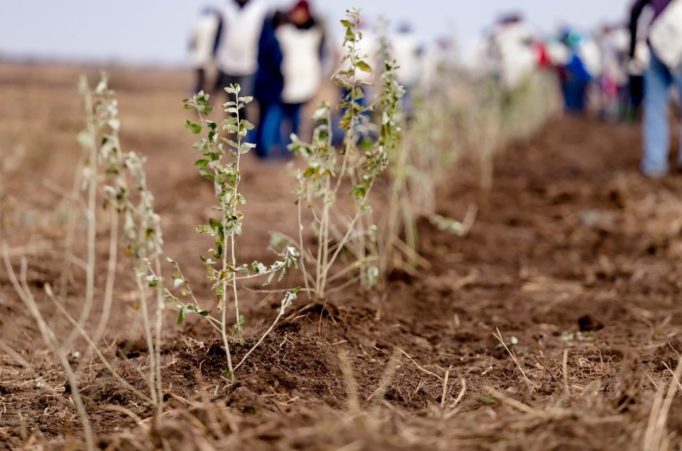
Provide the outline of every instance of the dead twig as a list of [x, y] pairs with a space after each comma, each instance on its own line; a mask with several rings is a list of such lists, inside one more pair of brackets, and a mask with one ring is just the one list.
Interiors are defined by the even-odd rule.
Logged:
[[533, 386], [530, 380], [527, 376], [517, 357], [506, 344], [498, 327], [495, 334], [493, 332], [493, 336], [497, 339], [507, 352], [519, 370], [528, 388], [531, 392], [534, 390]]

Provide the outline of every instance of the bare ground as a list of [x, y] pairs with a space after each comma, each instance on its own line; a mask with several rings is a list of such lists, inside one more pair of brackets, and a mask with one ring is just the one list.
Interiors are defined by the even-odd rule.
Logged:
[[[572, 118], [557, 118], [530, 141], [511, 145], [498, 160], [494, 191], [481, 195], [474, 166], [465, 161], [439, 193], [439, 211], [460, 218], [472, 203], [481, 207], [473, 233], [461, 240], [421, 223], [422, 254], [431, 265], [417, 277], [395, 272], [386, 288], [374, 294], [351, 290], [336, 294], [326, 306], [308, 303], [304, 297], [239, 372], [236, 384], [224, 378], [224, 354], [219, 340], [200, 321], [166, 328], [163, 357], [168, 409], [158, 427], [149, 419], [152, 410], [119, 386], [96, 360], [84, 353], [72, 359], [100, 447], [111, 449], [305, 449], [388, 450], [399, 449], [584, 450], [661, 448], [658, 436], [675, 448], [682, 443], [682, 403], [673, 392], [668, 420], [652, 414], [658, 390], [666, 390], [679, 359], [682, 310], [679, 305], [682, 247], [682, 176], [655, 182], [637, 175], [640, 134], [636, 127]], [[17, 257], [28, 256], [28, 282], [36, 293], [60, 279], [63, 218], [60, 189], [68, 191], [79, 152], [75, 139], [83, 120], [76, 88], [78, 69], [0, 65], [0, 153], [24, 145], [27, 157], [17, 171], [2, 181], [0, 231]], [[148, 155], [150, 183], [163, 219], [167, 254], [180, 262], [206, 302], [211, 303], [198, 257], [210, 245], [193, 231], [210, 214], [211, 190], [194, 172], [191, 139], [183, 128], [185, 115], [180, 102], [187, 79], [175, 73], [114, 71], [111, 82], [120, 95], [124, 144]], [[0, 352], [0, 448], [80, 449], [81, 429], [65, 379], [41, 341], [38, 330], [13, 291], [4, 270], [0, 271], [0, 337], [46, 380], [44, 386], [12, 357]], [[296, 231], [291, 178], [285, 167], [248, 160], [246, 166], [247, 224], [239, 249], [244, 261], [269, 258], [266, 250], [270, 231]], [[144, 387], [139, 371], [146, 359], [132, 287], [122, 277], [105, 351], [118, 371], [140, 388]], [[235, 348], [242, 356], [274, 318], [278, 298], [250, 293], [246, 298], [246, 343]], [[58, 334], [70, 330], [48, 301], [37, 296], [44, 313]], [[83, 286], [81, 275], [70, 285], [69, 309], [77, 311]], [[129, 270], [122, 260], [119, 273]]]

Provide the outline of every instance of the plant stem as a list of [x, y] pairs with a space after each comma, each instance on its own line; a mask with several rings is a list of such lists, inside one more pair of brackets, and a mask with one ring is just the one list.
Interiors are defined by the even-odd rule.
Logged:
[[302, 218], [303, 218], [302, 209], [303, 197], [299, 196], [297, 204], [298, 222], [298, 235], [299, 239], [300, 259], [300, 265], [304, 280], [305, 288], [309, 299], [310, 295], [309, 276], [305, 263], [305, 257], [306, 251], [304, 245], [304, 235], [303, 237], [304, 228]]
[[252, 354], [263, 342], [266, 338], [274, 329], [284, 314], [281, 310], [274, 321], [266, 332], [262, 335], [257, 343], [249, 350], [235, 367], [235, 371], [241, 367], [244, 363]]
[[158, 402], [157, 391], [155, 382], [156, 378], [155, 367], [155, 350], [153, 341], [147, 302], [147, 286], [143, 280], [144, 274], [141, 270], [141, 268], [138, 268], [136, 278], [137, 285], [140, 298], [139, 297], [140, 306], [142, 313], [144, 332], [148, 353], [149, 369], [149, 373], [147, 377], [147, 382], [149, 387], [152, 403], [156, 406], [158, 406]]
[[[155, 286], [157, 306], [155, 330], [156, 348], [156, 354], [155, 358], [156, 368], [156, 386], [158, 393], [157, 397], [158, 401], [157, 408], [157, 412], [159, 419], [163, 411], [164, 397], [161, 370], [161, 345], [163, 321], [163, 316], [165, 309], [165, 305], [162, 286]], [[159, 256], [157, 255], [154, 259], [155, 269], [157, 274], [161, 274], [161, 265]]]
[[[90, 315], [92, 307], [94, 295], [94, 285], [96, 258], [96, 252], [95, 245], [96, 237], [97, 179], [98, 163], [96, 130], [92, 113], [92, 99], [91, 94], [86, 94], [86, 104], [89, 108], [88, 129], [91, 138], [89, 159], [90, 179], [88, 182], [88, 196], [86, 218], [87, 216], [87, 256], [86, 279], [86, 289], [83, 307], [78, 322], [79, 326], [84, 327]], [[77, 331], [73, 330], [64, 343], [64, 348], [67, 349], [71, 348], [78, 335]]]
[[109, 320], [113, 299], [113, 295], [115, 284], [118, 252], [119, 224], [120, 213], [115, 205], [111, 205], [110, 221], [109, 256], [107, 274], [104, 297], [103, 309], [97, 329], [93, 337], [93, 342], [98, 343], [103, 336]]

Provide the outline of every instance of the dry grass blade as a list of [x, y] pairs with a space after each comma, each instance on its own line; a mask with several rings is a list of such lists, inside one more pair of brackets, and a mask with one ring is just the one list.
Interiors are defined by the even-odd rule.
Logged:
[[556, 408], [552, 408], [544, 410], [537, 409], [514, 399], [491, 387], [486, 387], [486, 391], [494, 398], [503, 403], [521, 412], [536, 418], [550, 420], [556, 420], [573, 417], [573, 412], [565, 409]]
[[496, 334], [494, 333], [493, 335], [500, 343], [504, 348], [511, 358], [519, 370], [521, 374], [526, 385], [531, 393], [534, 389], [530, 380], [527, 376], [516, 355], [511, 350], [505, 342], [499, 329], [496, 329]]
[[346, 350], [341, 350], [338, 355], [341, 370], [347, 394], [347, 403], [348, 409], [351, 414], [356, 414], [360, 412], [360, 400], [357, 382], [353, 373], [352, 365], [350, 359], [349, 352]]
[[663, 451], [671, 449], [671, 443], [667, 428], [668, 419], [673, 400], [680, 386], [678, 381], [682, 375], [682, 360], [680, 360], [669, 384], [662, 384], [657, 393], [652, 406], [642, 446], [644, 451]]
[[445, 374], [443, 382], [443, 386], [440, 405], [441, 409], [445, 408], [446, 399], [448, 392], [448, 386], [450, 371], [451, 367], [450, 369], [449, 367]]
[[34, 379], [41, 383], [43, 387], [51, 393], [56, 395], [57, 391], [52, 386], [48, 384], [42, 376], [34, 369], [32, 365], [17, 352], [11, 347], [4, 342], [5, 341], [0, 340], [0, 349], [16, 362], [29, 372]]
[[568, 350], [564, 350], [562, 363], [562, 367], [564, 386], [565, 391], [568, 396], [570, 396], [571, 391], [569, 382], [568, 371]]
[[111, 375], [125, 388], [145, 402], [152, 404], [154, 404], [153, 400], [138, 390], [117, 373], [109, 361], [99, 349], [97, 345], [87, 333], [69, 313], [57, 299], [49, 285], [45, 285], [45, 291], [48, 297], [53, 303], [55, 306], [70, 323], [80, 335], [80, 336], [86, 340], [91, 349]]
[[49, 327], [45, 321], [31, 292], [26, 277], [27, 262], [22, 258], [20, 278], [18, 278], [13, 268], [9, 257], [7, 243], [1, 243], [2, 253], [6, 271], [12, 285], [38, 326], [45, 345], [51, 350], [61, 365], [71, 388], [71, 397], [81, 420], [85, 441], [86, 448], [89, 450], [95, 450], [95, 443], [92, 428], [78, 386], [77, 380], [74, 372], [62, 348], [58, 342], [53, 331]]
[[463, 377], [460, 382], [461, 386], [460, 392], [457, 397], [453, 403], [449, 407], [448, 405], [449, 412], [446, 412], [445, 419], [449, 419], [457, 413], [457, 407], [463, 399], [466, 393], [467, 389], [467, 385], [466, 381]]
[[433, 372], [426, 369], [420, 365], [407, 353], [403, 350], [399, 348], [398, 347], [398, 351], [404, 355], [414, 364], [416, 368], [425, 373], [436, 378], [441, 382], [444, 378]]
[[401, 352], [395, 348], [387, 364], [379, 383], [378, 387], [372, 395], [367, 400], [371, 401], [376, 408], [383, 400], [389, 387], [393, 383], [397, 371], [401, 362]]

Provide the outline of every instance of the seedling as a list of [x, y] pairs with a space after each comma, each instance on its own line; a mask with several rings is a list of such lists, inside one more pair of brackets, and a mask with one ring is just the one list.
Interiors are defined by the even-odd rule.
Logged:
[[[217, 217], [210, 218], [207, 224], [198, 227], [198, 232], [213, 237], [215, 243], [208, 256], [202, 258], [210, 282], [218, 300], [219, 318], [213, 318], [208, 311], [200, 307], [189, 285], [175, 262], [171, 262], [177, 270], [173, 276], [173, 284], [176, 289], [181, 289], [179, 297], [168, 290], [167, 295], [180, 307], [178, 322], [182, 322], [187, 313], [196, 313], [207, 319], [212, 326], [219, 329], [226, 355], [228, 375], [233, 378], [236, 369], [243, 361], [234, 366], [229, 341], [231, 329], [241, 341], [245, 318], [240, 313], [238, 282], [255, 278], [266, 278], [266, 284], [272, 282], [275, 277], [283, 278], [289, 269], [296, 267], [299, 253], [293, 246], [286, 246], [279, 255], [281, 259], [269, 266], [259, 262], [248, 265], [238, 263], [237, 240], [243, 229], [243, 213], [240, 208], [247, 202], [239, 190], [241, 178], [241, 158], [254, 149], [256, 145], [246, 142], [246, 136], [253, 126], [241, 116], [243, 110], [252, 101], [251, 97], [240, 96], [241, 86], [232, 85], [226, 89], [228, 101], [222, 106], [227, 117], [220, 126], [210, 118], [213, 108], [210, 102], [210, 96], [202, 92], [185, 101], [185, 108], [196, 112], [199, 119], [198, 123], [188, 120], [185, 125], [194, 135], [204, 135], [194, 146], [201, 156], [195, 163], [201, 176], [213, 183], [216, 204], [215, 209]], [[275, 323], [279, 320], [295, 298], [295, 293], [287, 293]], [[227, 314], [230, 297], [234, 307], [234, 322], [230, 324]]]
[[[302, 257], [302, 265], [306, 286], [321, 301], [329, 294], [359, 282], [366, 288], [372, 289], [380, 279], [377, 227], [372, 220], [371, 192], [377, 181], [387, 169], [390, 151], [398, 144], [400, 137], [400, 101], [403, 91], [395, 78], [396, 63], [392, 58], [386, 58], [379, 99], [371, 108], [364, 105], [365, 74], [373, 72], [367, 56], [361, 53], [359, 45], [364, 36], [360, 30], [360, 14], [358, 10], [350, 10], [342, 24], [345, 30], [344, 39], [345, 56], [334, 79], [344, 94], [340, 106], [343, 113], [340, 124], [344, 132], [343, 147], [339, 150], [333, 146], [331, 107], [323, 103], [314, 115], [315, 126], [312, 143], [306, 143], [293, 135], [290, 149], [305, 160], [305, 168], [297, 173], [298, 184], [297, 201], [299, 212], [299, 247]], [[306, 249], [304, 239], [303, 208], [312, 212], [313, 219], [309, 227], [317, 234], [317, 249]], [[380, 116], [379, 135], [375, 142], [368, 141], [363, 131], [372, 129], [369, 118], [371, 111]], [[351, 255], [351, 260], [343, 267], [332, 273], [343, 253]], [[341, 201], [343, 189], [347, 189], [352, 205], [351, 212]]]

